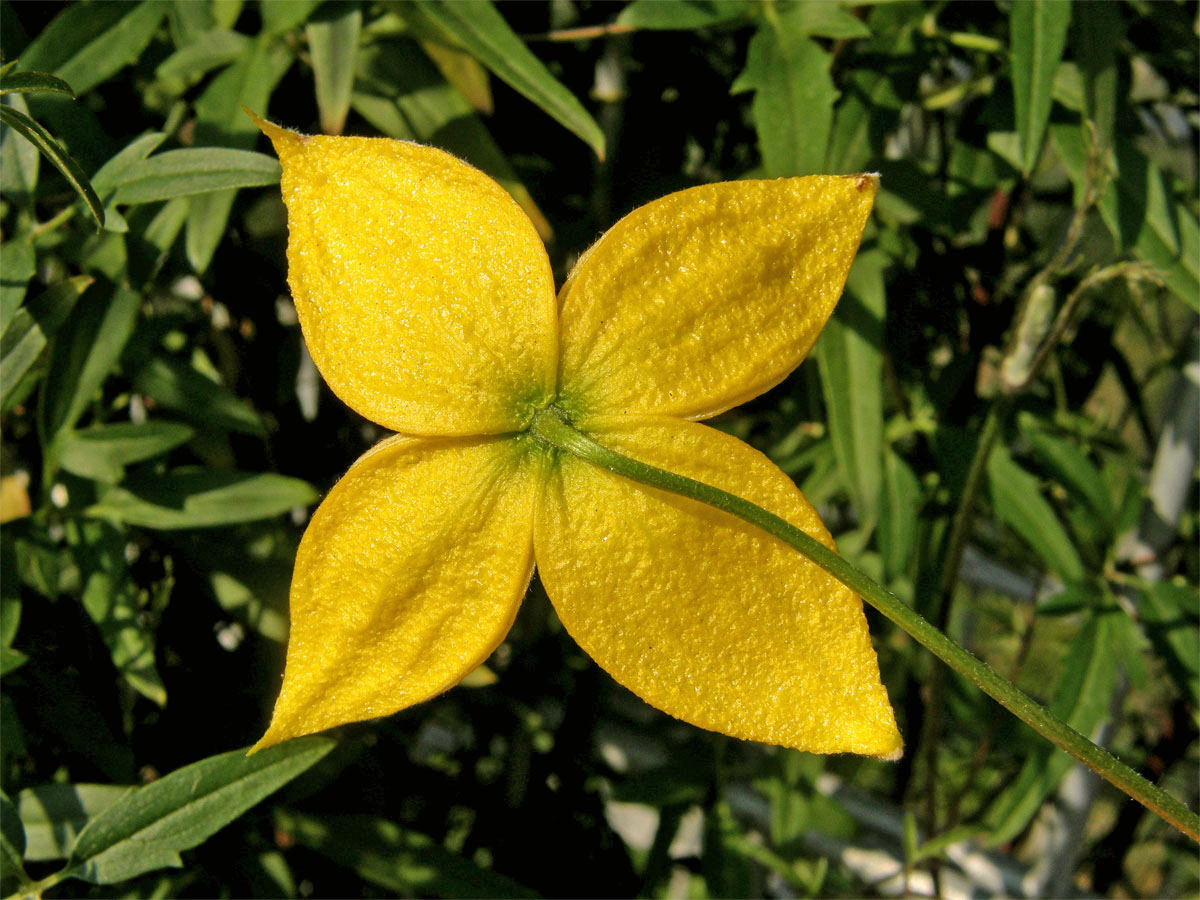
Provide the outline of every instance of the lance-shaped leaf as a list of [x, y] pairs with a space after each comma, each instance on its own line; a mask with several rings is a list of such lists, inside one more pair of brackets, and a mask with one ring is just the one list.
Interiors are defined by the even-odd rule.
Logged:
[[68, 860], [65, 874], [99, 884], [112, 884], [158, 868], [183, 865], [179, 853], [197, 845], [325, 756], [336, 744], [328, 738], [304, 738], [247, 757], [243, 749], [204, 759], [132, 792], [97, 817], [80, 834]]
[[422, 0], [399, 9], [406, 16], [414, 12], [443, 31], [460, 44], [499, 77], [587, 143], [601, 159], [605, 153], [605, 141], [600, 127], [568, 88], [555, 78], [514, 32], [489, 0], [459, 0], [453, 3], [433, 3]]
[[7, 125], [30, 141], [62, 174], [84, 201], [99, 226], [104, 223], [104, 211], [86, 175], [79, 165], [49, 133], [46, 129], [26, 114], [10, 106], [0, 104], [0, 121]]
[[1064, 50], [1071, 16], [1071, 6], [1069, 0], [1023, 0], [1012, 6], [1010, 44], [1016, 121], [1020, 144], [1021, 169], [1027, 175], [1031, 173], [1037, 161], [1046, 132], [1052, 101], [1054, 78]]

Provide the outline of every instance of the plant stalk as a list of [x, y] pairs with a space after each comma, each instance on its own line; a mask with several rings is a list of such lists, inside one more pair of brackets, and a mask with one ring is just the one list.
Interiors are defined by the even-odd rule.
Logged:
[[765, 509], [718, 488], [629, 458], [609, 449], [574, 428], [551, 407], [536, 415], [529, 432], [542, 442], [633, 481], [689, 498], [737, 516], [789, 545], [858, 594], [875, 609], [892, 621], [960, 675], [966, 678], [1033, 729], [1189, 837], [1200, 844], [1200, 818], [1195, 813], [1045, 709], [886, 590], [808, 534]]

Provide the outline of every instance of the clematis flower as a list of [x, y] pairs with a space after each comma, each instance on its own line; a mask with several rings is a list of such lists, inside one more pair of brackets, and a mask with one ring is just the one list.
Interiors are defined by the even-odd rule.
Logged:
[[383, 138], [305, 137], [256, 118], [279, 154], [289, 228], [289, 281], [310, 355], [335, 393], [356, 412], [395, 432], [356, 461], [317, 509], [299, 547], [290, 595], [291, 629], [283, 686], [261, 747], [340, 724], [394, 713], [449, 689], [484, 661], [507, 635], [535, 566], [567, 632], [611, 676], [653, 706], [704, 729], [814, 752], [852, 752], [894, 759], [902, 745], [857, 596], [776, 539], [713, 507], [623, 479], [537, 438], [538, 417], [553, 416], [618, 453], [716, 486], [757, 503], [832, 547], [819, 517], [788, 477], [749, 445], [700, 423], [777, 385], [805, 358], [840, 294], [877, 190], [875, 177], [813, 177], [706, 185], [666, 196], [624, 217], [583, 256], [556, 297], [550, 263], [533, 225], [509, 194], [482, 173], [437, 149]]

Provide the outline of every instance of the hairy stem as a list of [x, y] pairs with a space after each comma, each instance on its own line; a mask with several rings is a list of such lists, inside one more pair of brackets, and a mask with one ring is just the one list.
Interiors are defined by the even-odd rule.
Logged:
[[716, 487], [652, 466], [614, 452], [572, 427], [552, 407], [536, 415], [530, 433], [542, 442], [630, 480], [696, 500], [736, 516], [788, 544], [858, 594], [955, 671], [962, 675], [1047, 739], [1194, 840], [1200, 843], [1200, 818], [1195, 813], [1053, 715], [886, 590], [809, 535], [765, 509]]

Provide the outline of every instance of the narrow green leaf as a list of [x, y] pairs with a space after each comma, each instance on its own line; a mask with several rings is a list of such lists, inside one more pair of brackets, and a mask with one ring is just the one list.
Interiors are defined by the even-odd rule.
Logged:
[[693, 0], [636, 0], [623, 9], [617, 19], [617, 24], [632, 28], [648, 30], [690, 30], [730, 23], [749, 16], [753, 6], [746, 0], [712, 0], [708, 2], [697, 2]]
[[161, 476], [149, 476], [127, 481], [120, 487], [108, 490], [86, 513], [97, 518], [159, 530], [170, 530], [213, 527], [267, 518], [285, 513], [296, 507], [308, 506], [318, 498], [317, 492], [304, 481], [272, 473], [257, 474], [208, 470], [174, 472]]
[[0, 334], [4, 333], [15, 316], [25, 294], [28, 283], [36, 272], [36, 259], [32, 244], [29, 240], [18, 238], [0, 244]]
[[316, 96], [323, 133], [331, 135], [341, 135], [350, 105], [362, 15], [357, 5], [346, 8], [332, 7], [334, 14], [307, 22], [306, 29], [311, 54]]
[[823, 0], [801, 0], [794, 5], [795, 12], [785, 11], [785, 14], [795, 15], [795, 28], [809, 36], [836, 39], [846, 39], [869, 38], [872, 32], [863, 21], [841, 5]]
[[30, 141], [62, 174], [84, 201], [99, 226], [103, 225], [104, 211], [87, 177], [78, 164], [44, 128], [30, 117], [11, 106], [0, 105], [0, 121], [9, 126]]
[[93, 187], [99, 196], [106, 198], [117, 186], [121, 177], [127, 172], [129, 168], [147, 158], [166, 139], [166, 134], [161, 132], [153, 132], [136, 138], [112, 157], [98, 169], [92, 180]]
[[195, 433], [193, 429], [185, 425], [167, 422], [148, 422], [143, 424], [123, 423], [96, 426], [64, 436], [61, 446], [60, 463], [63, 468], [81, 477], [94, 479], [108, 483], [116, 483], [122, 477], [124, 466], [158, 456], [189, 440]]
[[231, 188], [262, 186], [278, 183], [281, 173], [279, 163], [274, 157], [251, 151], [207, 147], [172, 150], [143, 160], [130, 166], [115, 180], [116, 188], [114, 202], [122, 204], [148, 203]]
[[896, 128], [906, 95], [911, 96], [902, 76], [890, 71], [883, 61], [906, 57], [913, 52], [915, 32], [923, 12], [918, 5], [898, 4], [878, 7], [872, 12], [869, 21], [874, 37], [861, 49], [865, 60], [880, 60], [880, 65], [860, 65], [845, 73], [843, 97], [838, 104], [832, 129], [825, 171], [834, 174], [850, 174], [860, 172], [873, 163], [873, 149], [882, 147], [885, 136]]
[[50, 784], [21, 791], [17, 798], [18, 809], [27, 834], [26, 860], [38, 862], [66, 858], [77, 836], [90, 821], [131, 791], [129, 786], [97, 784]]
[[67, 864], [67, 874], [98, 884], [113, 884], [159, 868], [182, 865], [179, 852], [196, 846], [324, 757], [336, 744], [328, 738], [310, 737], [286, 742], [247, 757], [244, 750], [233, 751], [189, 765], [127, 795], [88, 824], [78, 837]]
[[824, 164], [832, 126], [833, 108], [837, 93], [829, 72], [832, 57], [806, 35], [794, 9], [762, 23], [751, 41], [746, 66], [733, 85], [733, 92], [753, 89], [755, 94], [751, 109], [764, 166], [768, 175], [774, 177], [793, 176], [820, 172]]
[[156, 0], [145, 0], [134, 6], [112, 3], [84, 3], [67, 7], [22, 54], [22, 66], [28, 70], [50, 72], [73, 87], [76, 94], [82, 95], [136, 61], [154, 36], [166, 10], [166, 4]]
[[605, 153], [604, 136], [599, 126], [578, 100], [524, 44], [489, 0], [457, 0], [451, 3], [434, 3], [427, 0], [418, 0], [398, 8], [402, 15], [409, 16], [414, 12], [435, 25], [460, 44], [496, 75], [584, 141], [602, 159]]
[[[0, 192], [12, 199], [28, 200], [32, 198], [38, 182], [41, 155], [36, 147], [16, 132], [7, 128], [0, 128]], [[0, 95], [0, 105], [10, 106], [28, 116], [28, 106], [24, 97], [19, 94]]]
[[991, 452], [988, 463], [988, 478], [995, 512], [998, 517], [1012, 527], [1028, 546], [1040, 556], [1047, 566], [1068, 582], [1080, 581], [1086, 573], [1078, 553], [1050, 504], [1043, 497], [1037, 479], [1013, 461], [1006, 448], [997, 445]]
[[16, 808], [6, 795], [0, 792], [0, 885], [5, 895], [15, 892], [21, 886], [29, 883], [30, 879], [24, 870], [22, 860], [26, 846], [26, 834]]
[[427, 836], [401, 827], [387, 820], [366, 816], [325, 816], [319, 818], [277, 809], [275, 819], [277, 832], [282, 832], [297, 842], [356, 872], [361, 878], [390, 892], [406, 895], [476, 898], [499, 897], [536, 897], [534, 892], [498, 873], [481, 867], [467, 859], [451, 852]]
[[0, 94], [17, 93], [49, 92], [64, 94], [74, 98], [75, 94], [70, 85], [60, 78], [45, 73], [26, 71], [22, 72], [13, 72], [0, 78]]
[[6, 399], [12, 390], [40, 355], [50, 338], [55, 334], [74, 306], [76, 301], [93, 282], [92, 277], [80, 275], [59, 283], [19, 309], [0, 340], [0, 395]]
[[881, 250], [873, 249], [859, 254], [851, 271], [846, 293], [817, 343], [817, 355], [831, 436], [839, 467], [855, 503], [860, 522], [868, 531], [878, 520], [882, 486], [883, 450], [882, 343], [886, 300], [883, 277], [888, 258]]
[[[203, 143], [223, 145], [242, 150], [252, 150], [259, 135], [256, 127], [241, 109], [265, 110], [274, 87], [294, 62], [294, 56], [286, 42], [271, 39], [264, 34], [234, 64], [214, 78], [196, 102], [198, 140]], [[201, 273], [206, 270], [219, 244], [226, 234], [228, 219], [236, 197], [236, 190], [223, 190], [190, 199], [186, 225], [185, 247], [188, 259], [194, 270]]]
[[[1115, 141], [1117, 172], [1097, 202], [1101, 217], [1122, 248], [1132, 248], [1138, 257], [1153, 266], [1169, 290], [1196, 311], [1200, 311], [1200, 222], [1190, 210], [1174, 200], [1174, 193], [1165, 185], [1165, 174], [1128, 140], [1118, 134]], [[1084, 189], [1088, 160], [1087, 144], [1083, 131], [1076, 125], [1051, 126], [1052, 139], [1060, 159], [1072, 178], [1078, 203]]]
[[1070, 0], [1023, 0], [1013, 5], [1011, 15], [1010, 51], [1016, 122], [1020, 143], [1021, 170], [1027, 175], [1031, 173], [1039, 157], [1050, 115], [1054, 78], [1064, 50], [1071, 16]]
[[921, 513], [921, 493], [918, 478], [906, 461], [890, 447], [885, 447], [883, 461], [883, 495], [879, 509], [880, 520], [878, 538], [887, 580], [895, 579], [911, 570], [915, 551], [919, 517]]
[[72, 428], [116, 365], [135, 325], [141, 303], [141, 296], [126, 286], [91, 290], [77, 313], [65, 323], [53, 342], [49, 367], [56, 377], [46, 380], [41, 399], [41, 431], [44, 447], [53, 448], [61, 438], [61, 434]]
[[1108, 3], [1091, 3], [1086, 8], [1086, 13], [1078, 18], [1074, 32], [1076, 44], [1074, 55], [1078, 61], [1083, 79], [1083, 100], [1085, 113], [1095, 129], [1096, 135], [1102, 147], [1112, 147], [1118, 98], [1117, 48], [1125, 29], [1120, 5]]
[[260, 7], [263, 21], [263, 30], [265, 34], [276, 34], [296, 28], [302, 25], [315, 9], [321, 5], [321, 0], [271, 0]]
[[178, 412], [202, 428], [227, 430], [259, 436], [266, 433], [260, 418], [254, 410], [236, 395], [181, 361], [155, 357], [137, 373], [134, 383], [136, 390], [151, 397], [162, 407]]
[[[246, 52], [251, 43], [251, 38], [237, 32], [226, 30], [212, 30], [201, 33], [193, 42], [182, 47], [162, 62], [155, 71], [156, 80], [178, 78], [191, 80], [198, 79], [212, 70], [232, 63]], [[185, 2], [185, 6], [195, 4]]]
[[244, 0], [211, 0], [212, 15], [216, 25], [222, 28], [229, 29], [233, 28], [239, 18], [244, 5]]
[[167, 695], [156, 667], [153, 639], [139, 620], [138, 590], [125, 572], [96, 571], [89, 576], [82, 595], [82, 605], [97, 627], [117, 671], [128, 684], [145, 697], [160, 706], [166, 705]]
[[[1112, 616], [1125, 614], [1117, 612], [1100, 614], [1090, 618], [1073, 641], [1063, 662], [1062, 670], [1049, 707], [1051, 711], [1084, 735], [1092, 735], [1100, 724], [1108, 717], [1117, 670], [1112, 663]], [[1021, 832], [1074, 764], [1073, 759], [1052, 745], [1039, 741], [1016, 777], [1005, 786], [986, 815], [989, 832], [988, 843], [993, 846], [1010, 841]]]
[[1108, 538], [1115, 539], [1115, 512], [1110, 493], [1099, 471], [1083, 452], [1066, 440], [1053, 436], [1037, 426], [1036, 418], [1030, 416], [1020, 416], [1019, 421], [1022, 432], [1030, 442], [1036, 455], [1054, 477], [1078, 502], [1082, 503]]
[[1194, 586], [1166, 583], [1146, 585], [1140, 594], [1139, 607], [1146, 633], [1157, 653], [1166, 663], [1168, 669], [1188, 695], [1194, 708], [1200, 708], [1200, 613], [1200, 595]]

